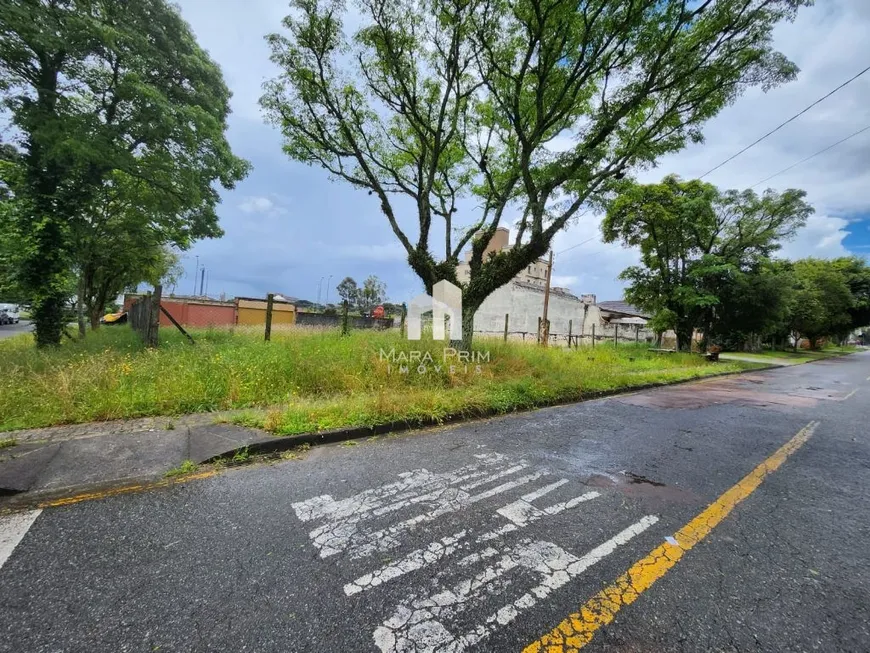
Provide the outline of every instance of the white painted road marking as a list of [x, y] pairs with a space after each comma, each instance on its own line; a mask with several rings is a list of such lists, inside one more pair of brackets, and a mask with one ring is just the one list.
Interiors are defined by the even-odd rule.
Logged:
[[31, 511], [9, 515], [10, 516], [0, 517], [0, 569], [1, 569], [37, 518], [43, 510], [39, 509]]
[[[461, 548], [467, 547], [470, 543], [461, 541], [468, 535], [468, 531], [464, 530], [430, 544], [426, 548], [413, 551], [402, 559], [358, 578], [344, 587], [344, 591], [348, 596], [370, 589], [408, 573], [419, 570], [451, 555]], [[552, 516], [601, 495], [596, 491], [589, 492], [569, 500], [541, 509], [528, 502], [543, 496], [568, 482], [565, 478], [531, 493], [525, 495], [520, 499], [497, 510], [497, 513], [509, 519], [512, 523], [478, 536], [474, 541], [478, 544], [496, 539], [547, 516]]]
[[[659, 517], [649, 514], [579, 558], [550, 542], [526, 540], [506, 550], [498, 561], [473, 577], [448, 588], [439, 588], [425, 599], [413, 599], [396, 607], [394, 614], [374, 633], [375, 643], [382, 653], [460, 653], [479, 643], [497, 629], [511, 622], [522, 612], [530, 608], [573, 579], [657, 522]], [[470, 604], [483, 598], [504, 592], [512, 581], [504, 575], [520, 567], [541, 576], [539, 584], [493, 613], [482, 623], [462, 635], [454, 636], [443, 623], [464, 611]], [[494, 549], [489, 548], [484, 551], [491, 555]]]
[[853, 396], [854, 395], [855, 395], [858, 390], [858, 388], [855, 388], [842, 399], [843, 401], [847, 400]]
[[[420, 468], [399, 475], [399, 479], [343, 499], [324, 494], [291, 505], [300, 521], [313, 525], [308, 536], [322, 558], [338, 555], [357, 560], [384, 557], [376, 554], [396, 552], [388, 561], [374, 562], [375, 569], [357, 569], [354, 575], [365, 572], [343, 586], [345, 596], [354, 597], [403, 578], [402, 600], [374, 632], [374, 641], [383, 653], [459, 653], [477, 648], [479, 642], [549, 596], [615, 550], [656, 523], [659, 518], [649, 514], [579, 558], [555, 543], [532, 537], [505, 542], [526, 529], [537, 533], [554, 531], [545, 521], [602, 495], [594, 490], [571, 496], [568, 479], [555, 477], [548, 468], [535, 468], [524, 460], [512, 460], [497, 453], [475, 455], [473, 462], [451, 471], [436, 473]], [[475, 514], [473, 524], [452, 533], [439, 532], [439, 522], [476, 504], [502, 499], [497, 505]], [[495, 612], [486, 609], [478, 622], [469, 622], [468, 611], [475, 612], [498, 595], [502, 604]], [[420, 547], [419, 535], [432, 530], [432, 541]], [[428, 574], [413, 573], [434, 567]], [[580, 525], [574, 517], [570, 529]]]
[[[348, 551], [352, 557], [362, 557], [378, 550], [385, 550], [398, 545], [395, 537], [400, 531], [465, 507], [473, 499], [467, 490], [528, 468], [527, 464], [509, 465], [503, 456], [496, 454], [477, 455], [477, 462], [447, 473], [435, 474], [425, 469], [418, 469], [400, 475], [400, 481], [362, 492], [349, 498], [336, 501], [329, 494], [292, 504], [297, 517], [304, 522], [322, 520], [325, 524], [308, 533], [323, 558]], [[392, 527], [392, 534], [369, 528], [366, 524], [380, 517], [420, 504], [435, 509]], [[511, 488], [500, 486], [473, 498], [480, 500]]]

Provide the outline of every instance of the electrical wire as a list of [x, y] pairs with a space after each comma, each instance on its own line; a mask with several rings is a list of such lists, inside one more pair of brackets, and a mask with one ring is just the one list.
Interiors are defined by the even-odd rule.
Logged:
[[839, 145], [864, 132], [870, 130], [870, 125], [869, 125], [861, 129], [823, 149], [818, 151], [811, 155], [754, 184], [749, 188], [754, 188], [812, 159], [830, 150]]
[[709, 175], [759, 143], [811, 109], [870, 70], [870, 65], [846, 81], [793, 116], [749, 145], [739, 151], [698, 178], [701, 179]]

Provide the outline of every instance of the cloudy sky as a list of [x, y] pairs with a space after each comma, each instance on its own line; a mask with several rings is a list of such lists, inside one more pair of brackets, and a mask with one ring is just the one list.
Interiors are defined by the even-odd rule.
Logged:
[[[330, 299], [335, 297], [335, 285], [347, 275], [360, 280], [373, 273], [386, 282], [391, 301], [405, 301], [423, 288], [404, 260], [404, 254], [373, 198], [344, 184], [330, 182], [323, 171], [290, 161], [281, 151], [281, 134], [264, 123], [258, 104], [262, 83], [276, 74], [262, 36], [278, 30], [288, 4], [283, 0], [179, 0], [180, 9], [201, 43], [222, 68], [234, 95], [229, 139], [236, 153], [252, 162], [255, 170], [234, 191], [224, 193], [219, 213], [226, 234], [222, 239], [200, 242], [184, 256], [187, 275], [174, 291], [179, 294], [194, 291], [193, 271], [198, 261], [208, 269], [209, 295], [262, 296], [271, 291], [313, 300], [325, 296], [328, 279]], [[870, 2], [866, 0], [821, 0], [775, 32], [775, 46], [802, 69], [797, 80], [767, 93], [752, 90], [706, 125], [704, 142], [661, 160], [658, 168], [641, 174], [640, 181], [654, 182], [670, 172], [689, 179], [701, 175], [870, 64]], [[783, 247], [786, 257], [833, 257], [851, 253], [870, 256], [870, 130], [756, 188], [803, 188], [817, 211], [797, 238]], [[722, 188], [747, 188], [870, 124], [870, 71], [768, 139], [704, 179]], [[588, 214], [555, 239], [554, 284], [569, 287], [577, 293], [595, 293], [600, 300], [621, 297], [620, 271], [638, 260], [634, 251], [600, 243], [599, 218]]]

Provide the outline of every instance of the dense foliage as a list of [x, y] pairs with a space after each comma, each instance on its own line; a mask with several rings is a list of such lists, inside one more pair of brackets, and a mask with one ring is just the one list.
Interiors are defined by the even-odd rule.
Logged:
[[11, 121], [21, 170], [10, 187], [16, 204], [11, 227], [19, 238], [18, 283], [32, 301], [38, 345], [57, 345], [63, 324], [62, 306], [67, 298], [70, 272], [78, 265], [76, 247], [105, 192], [114, 193], [120, 183], [132, 210], [147, 214], [172, 233], [172, 243], [185, 248], [193, 238], [220, 235], [215, 208], [220, 199], [214, 183], [229, 189], [247, 173], [247, 164], [233, 155], [225, 138], [230, 95], [219, 68], [197, 44], [189, 27], [166, 0], [22, 0], [3, 3], [0, 15], [0, 100]]
[[822, 338], [844, 339], [850, 331], [870, 324], [870, 268], [863, 259], [852, 257], [829, 261], [812, 259], [790, 262], [772, 258], [783, 242], [792, 237], [812, 212], [801, 191], [788, 190], [780, 194], [770, 190], [760, 196], [751, 191], [720, 191], [712, 185], [668, 176], [660, 184], [638, 185], [627, 181], [607, 203], [607, 213], [602, 225], [604, 239], [640, 248], [641, 265], [629, 267], [620, 277], [629, 282], [625, 298], [653, 314], [651, 325], [659, 332], [674, 329], [679, 350], [689, 350], [693, 333], [701, 332], [704, 346], [714, 343], [727, 348], [754, 348], [764, 341], [783, 344], [789, 337], [794, 344], [804, 337], [814, 348]]

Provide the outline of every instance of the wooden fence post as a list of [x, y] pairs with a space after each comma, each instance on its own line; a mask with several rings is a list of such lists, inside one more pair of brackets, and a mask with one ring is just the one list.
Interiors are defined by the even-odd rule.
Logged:
[[637, 325], [636, 328], [636, 335], [635, 342], [636, 346], [639, 345], [639, 337], [640, 325]]
[[161, 305], [160, 310], [180, 332], [189, 340], [190, 344], [195, 344], [195, 342], [191, 335], [179, 324], [171, 314]]
[[267, 301], [265, 321], [265, 341], [270, 341], [273, 313], [274, 294], [270, 292], [267, 296]]
[[618, 333], [619, 325], [615, 323], [614, 338], [614, 343], [615, 347], [618, 346]]
[[572, 320], [569, 320], [568, 329], [568, 346], [569, 350], [571, 348], [572, 334]]
[[162, 286], [159, 284], [154, 287], [154, 291], [151, 296], [150, 309], [147, 346], [156, 348], [160, 342], [158, 337], [159, 329], [160, 307], [162, 292]]
[[537, 338], [537, 343], [539, 344], [541, 343], [542, 327], [542, 319], [539, 315], [538, 319]]
[[509, 314], [507, 313], [505, 314], [504, 335], [504, 340], [506, 343], [508, 338], [509, 318]]
[[342, 335], [348, 335], [349, 330], [348, 325], [348, 319], [349, 303], [347, 299], [343, 303], [342, 333]]
[[596, 336], [595, 331], [596, 333], [596, 327], [594, 323], [592, 326], [592, 345], [593, 349], [595, 346], [595, 342]]

